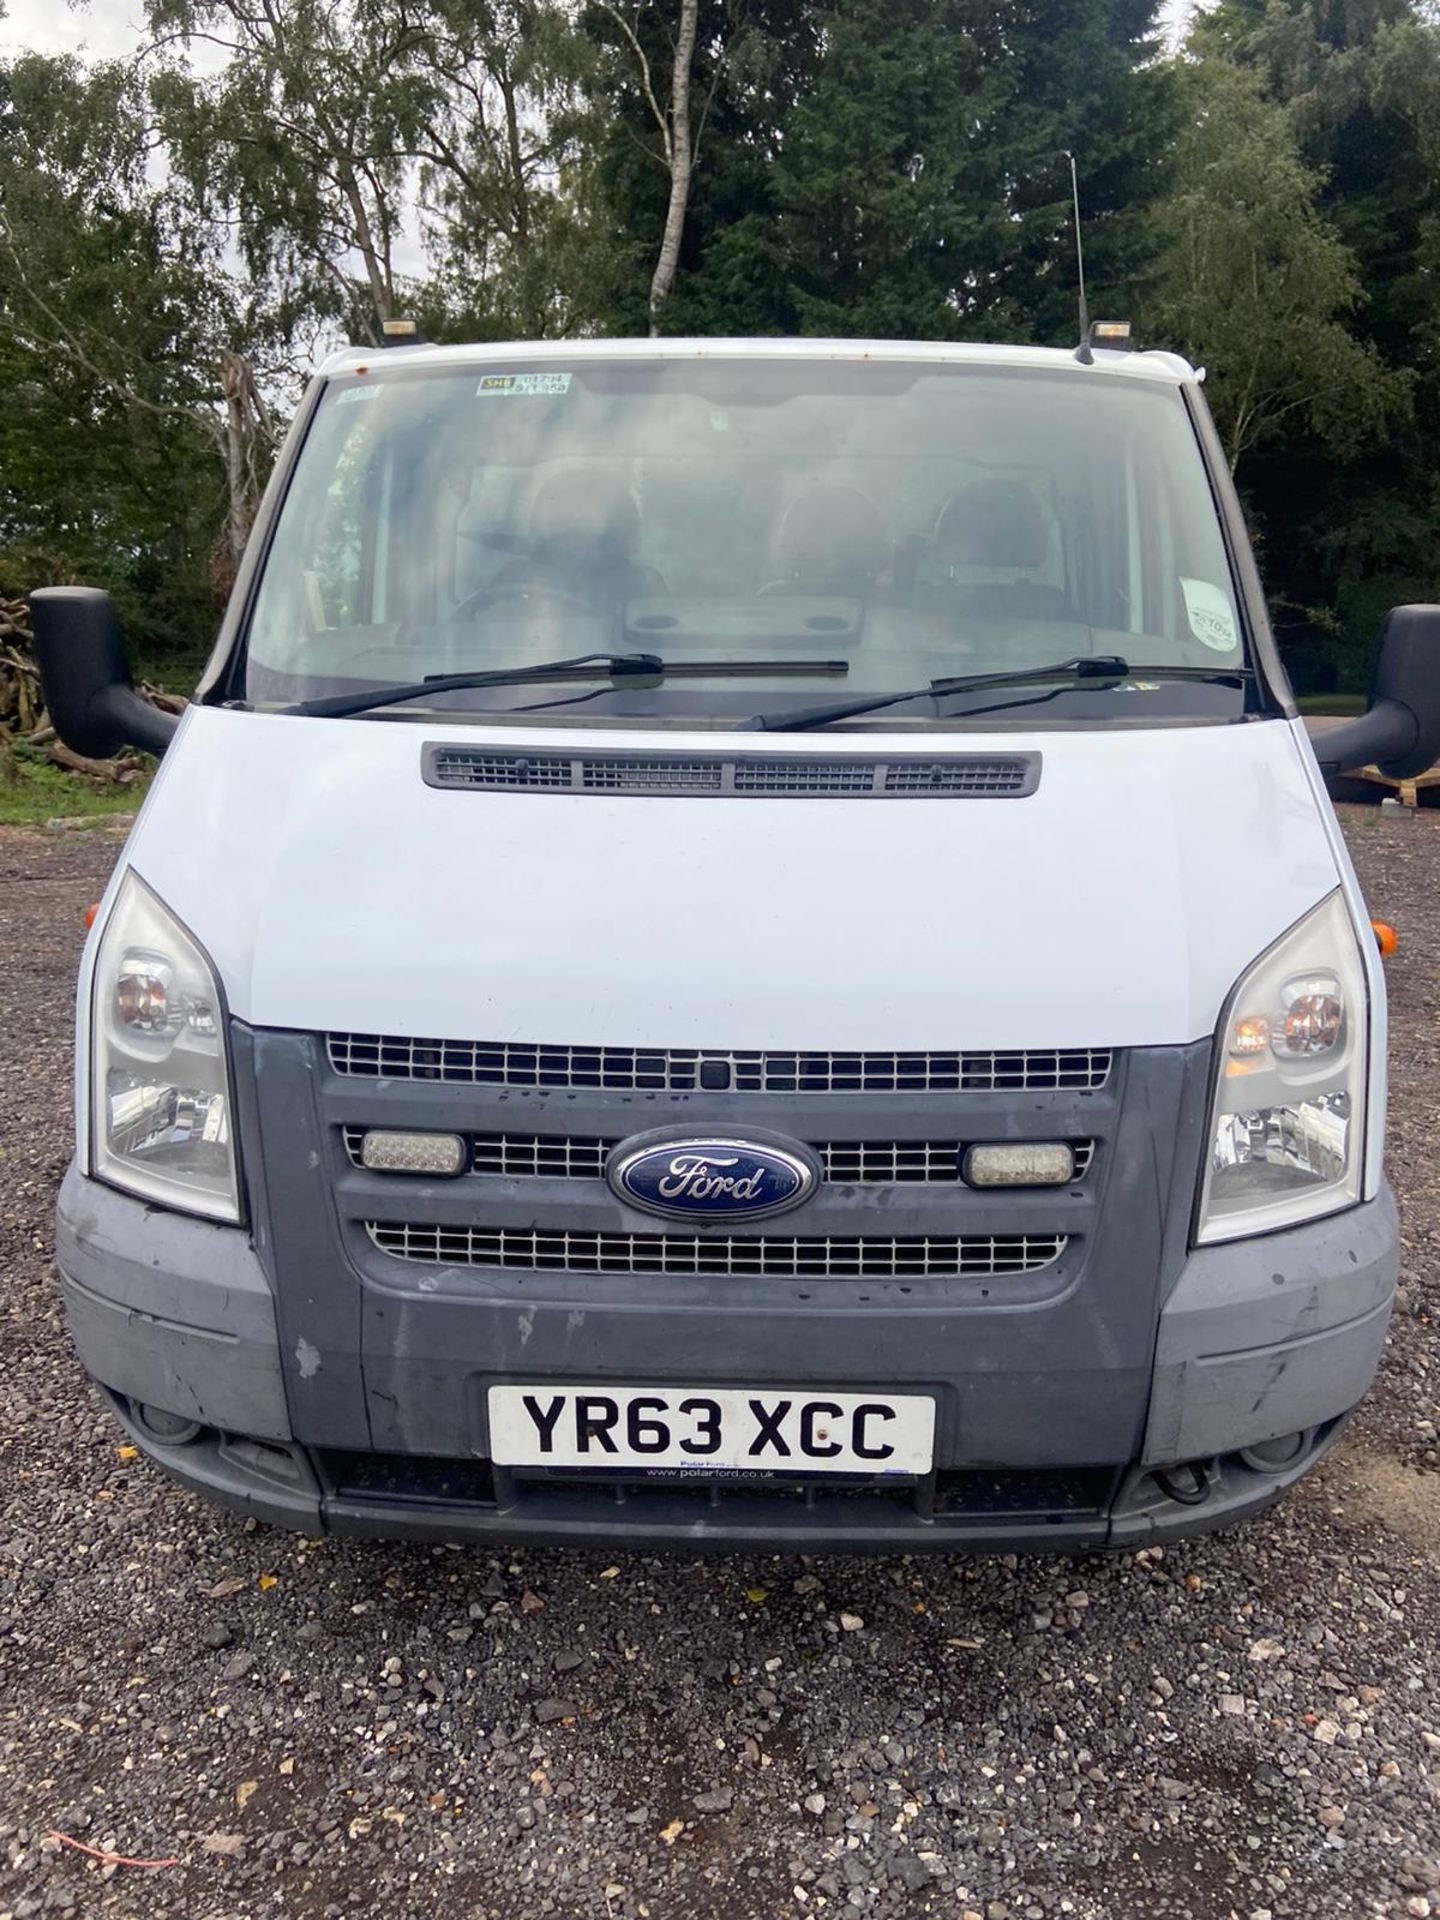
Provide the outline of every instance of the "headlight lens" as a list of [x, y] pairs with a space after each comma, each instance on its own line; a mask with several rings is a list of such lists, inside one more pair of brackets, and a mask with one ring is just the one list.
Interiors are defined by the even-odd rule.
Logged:
[[1362, 959], [1344, 899], [1336, 892], [1258, 959], [1233, 993], [1219, 1037], [1210, 1140], [1197, 1237], [1202, 1243], [1256, 1233], [1338, 1210], [1359, 1198], [1366, 1095], [1368, 1000]]
[[218, 987], [208, 960], [187, 933], [133, 872], [126, 873], [96, 956], [92, 1004], [91, 1089], [94, 1172], [114, 1184], [167, 1205], [231, 1222], [239, 1219], [226, 1043]]

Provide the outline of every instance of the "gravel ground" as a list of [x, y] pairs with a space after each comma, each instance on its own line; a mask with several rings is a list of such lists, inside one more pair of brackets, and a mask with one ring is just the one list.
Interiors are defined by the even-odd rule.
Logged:
[[[1377, 1391], [1327, 1465], [1278, 1511], [1231, 1536], [1104, 1560], [701, 1561], [537, 1552], [509, 1555], [294, 1538], [249, 1527], [184, 1495], [125, 1453], [69, 1356], [52, 1276], [50, 1206], [68, 1151], [69, 998], [81, 921], [119, 842], [107, 833], [0, 835], [0, 1297], [5, 1333], [0, 1445], [7, 1494], [0, 1537], [0, 1920], [69, 1913], [118, 1920], [338, 1920], [372, 1912], [447, 1920], [745, 1920], [768, 1915], [1254, 1919], [1440, 1914], [1440, 1459], [1436, 1452], [1440, 1194], [1431, 1112], [1440, 1041], [1433, 1000], [1440, 949], [1440, 814], [1346, 809], [1346, 823], [1374, 912], [1396, 922], [1391, 1169], [1405, 1213], [1404, 1296]], [[104, 1867], [48, 1838], [52, 1831], [166, 1866]]]

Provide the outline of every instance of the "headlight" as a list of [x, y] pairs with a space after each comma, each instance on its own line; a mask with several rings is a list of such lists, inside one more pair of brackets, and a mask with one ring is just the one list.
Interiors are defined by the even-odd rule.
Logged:
[[1215, 1241], [1253, 1234], [1338, 1210], [1359, 1199], [1365, 1119], [1368, 1005], [1362, 957], [1343, 897], [1336, 892], [1280, 939], [1242, 978], [1231, 997], [1218, 1038], [1216, 1079], [1197, 1241]]
[[226, 1041], [218, 987], [208, 960], [188, 934], [133, 872], [127, 872], [102, 936], [95, 963], [91, 1029], [91, 1093], [94, 1172], [115, 1185], [173, 1207], [229, 1221], [239, 1218]]

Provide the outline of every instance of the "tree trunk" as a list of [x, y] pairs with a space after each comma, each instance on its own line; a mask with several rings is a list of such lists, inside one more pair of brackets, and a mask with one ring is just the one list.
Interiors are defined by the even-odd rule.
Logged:
[[212, 558], [212, 581], [218, 592], [229, 593], [257, 512], [263, 472], [272, 438], [271, 420], [247, 358], [227, 350], [220, 354], [218, 369], [225, 409], [222, 438], [227, 487], [227, 510], [223, 538]]
[[363, 258], [376, 316], [375, 342], [379, 342], [384, 322], [393, 317], [393, 291], [388, 254], [383, 257], [376, 243], [372, 226], [361, 189], [353, 171], [346, 167], [342, 171], [340, 179], [341, 191], [350, 209], [357, 248]]
[[659, 312], [674, 287], [689, 198], [693, 160], [690, 107], [691, 81], [698, 27], [699, 0], [681, 0], [680, 24], [675, 46], [669, 118], [668, 157], [670, 192], [661, 244], [652, 279], [649, 300], [650, 336], [659, 335]]
[[220, 380], [225, 402], [224, 450], [227, 486], [226, 547], [232, 575], [244, 551], [253, 518], [254, 504], [248, 477], [252, 469], [248, 448], [249, 420], [246, 399], [246, 364], [240, 356], [227, 351], [222, 353], [219, 366]]
[[533, 337], [541, 338], [545, 331], [544, 309], [535, 284], [535, 264], [531, 238], [530, 200], [514, 81], [507, 69], [498, 82], [505, 112], [507, 162], [510, 174], [511, 222], [512, 241], [520, 269], [521, 301], [527, 327]]

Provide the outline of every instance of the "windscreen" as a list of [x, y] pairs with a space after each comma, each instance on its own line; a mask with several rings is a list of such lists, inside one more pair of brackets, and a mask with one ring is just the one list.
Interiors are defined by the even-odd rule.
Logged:
[[[419, 709], [725, 726], [754, 715], [1100, 654], [1151, 667], [1236, 668], [1244, 653], [1224, 542], [1192, 424], [1176, 387], [1102, 372], [844, 359], [699, 357], [451, 369], [385, 367], [331, 381], [314, 417], [273, 536], [247, 635], [244, 694], [256, 703], [283, 702], [474, 671], [521, 668], [594, 651], [650, 654], [685, 676], [623, 674], [570, 688], [523, 686], [427, 694]], [[1238, 684], [1148, 683], [1140, 674], [1120, 686], [1061, 691], [1051, 709], [1065, 715], [1238, 712]], [[891, 710], [886, 719], [947, 721], [975, 705], [963, 698]]]

